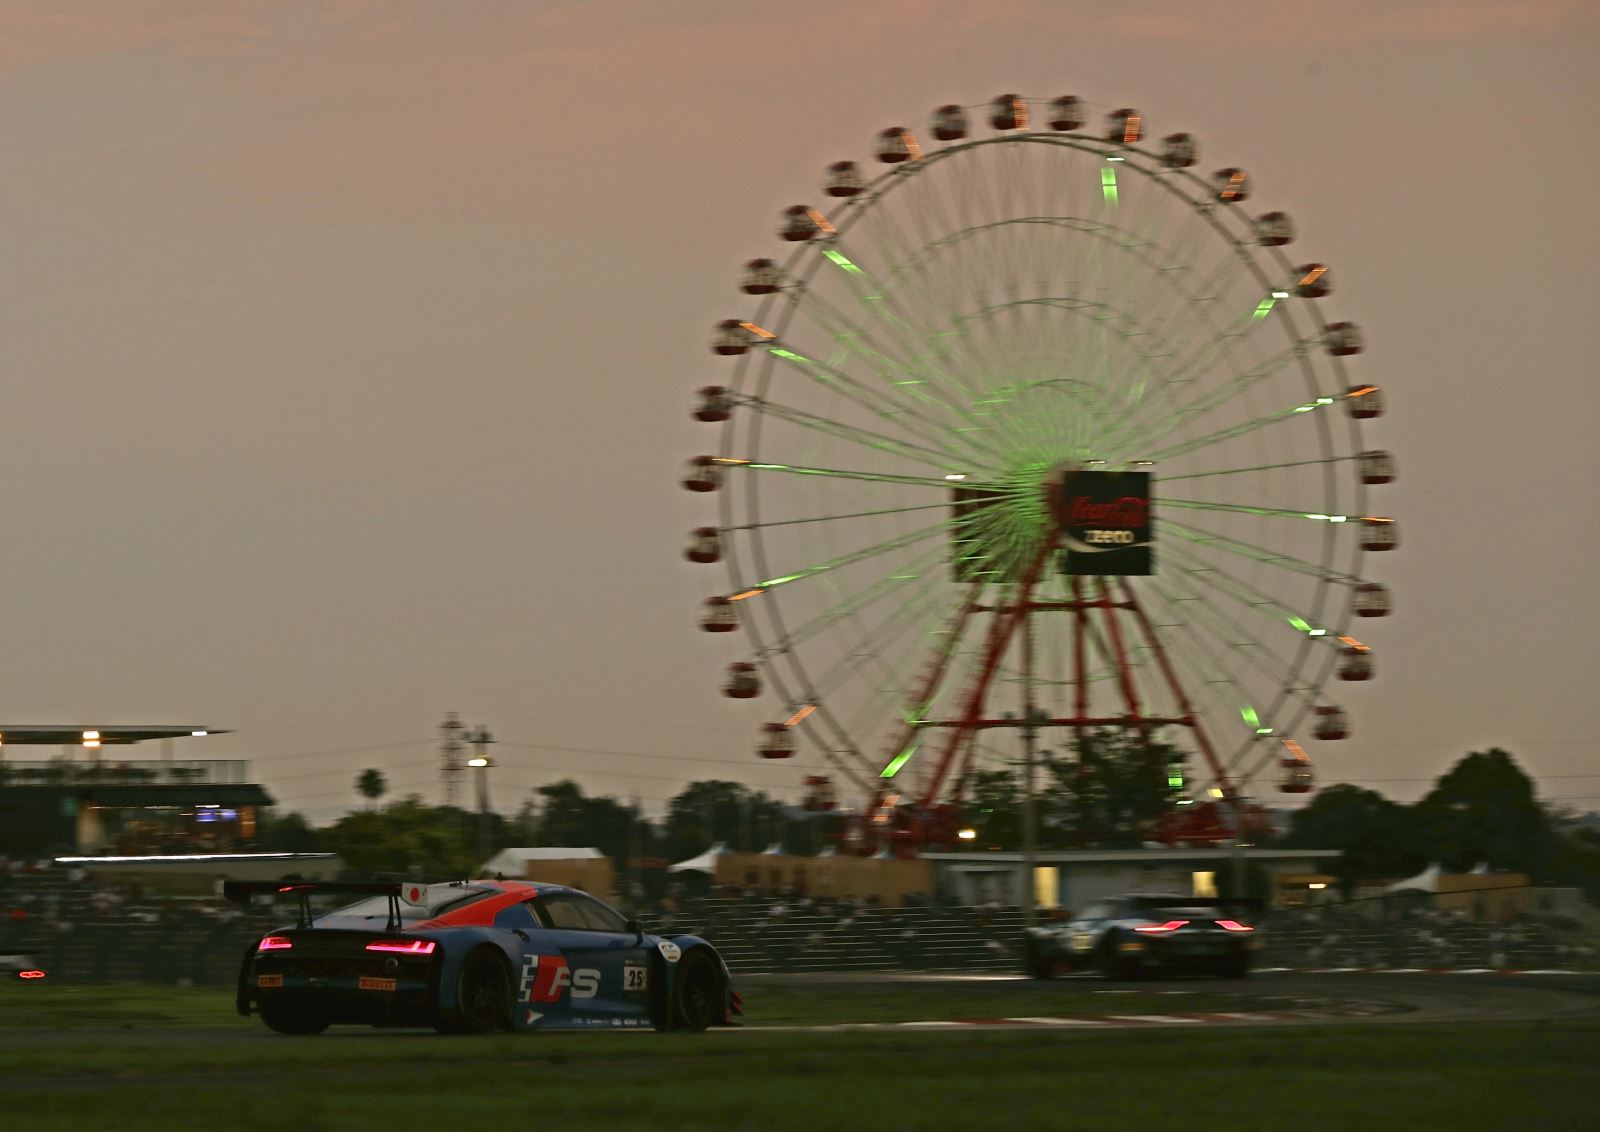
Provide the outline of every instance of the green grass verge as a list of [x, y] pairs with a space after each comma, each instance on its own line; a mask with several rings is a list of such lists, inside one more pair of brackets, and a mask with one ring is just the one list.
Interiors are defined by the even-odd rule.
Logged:
[[210, 1045], [204, 1072], [185, 1068], [192, 1047], [208, 1046], [203, 1034], [175, 1034], [159, 1044], [168, 1057], [162, 1068], [137, 1077], [77, 1074], [74, 1060], [106, 1035], [68, 1035], [52, 1044], [60, 1076], [6, 1069], [0, 1076], [8, 1126], [38, 1132], [100, 1126], [128, 1129], [173, 1128], [224, 1117], [232, 1132], [362, 1129], [485, 1121], [574, 1128], [811, 1130], [861, 1126], [879, 1132], [902, 1129], [1083, 1128], [1279, 1130], [1286, 1128], [1387, 1130], [1591, 1127], [1600, 1023], [1432, 1025], [1128, 1031], [717, 1033], [703, 1035], [561, 1034], [445, 1040], [365, 1033], [308, 1039], [261, 1036]]
[[[11, 987], [0, 994], [0, 1086], [7, 1126], [45, 1132], [99, 1125], [132, 1130], [190, 1125], [199, 1113], [226, 1113], [231, 1132], [358, 1129], [475, 1119], [615, 1129], [817, 1129], [861, 1125], [878, 1132], [900, 1129], [1075, 1128], [1361, 1129], [1590, 1127], [1600, 1055], [1600, 1022], [1126, 1030], [726, 1032], [698, 1035], [563, 1033], [444, 1039], [429, 1034], [340, 1028], [318, 1038], [284, 1038], [232, 1013], [231, 995], [215, 988]], [[1234, 995], [1204, 982], [1122, 988], [1086, 981], [955, 984], [745, 985], [753, 1025], [1265, 1009], [1288, 1004], [1263, 985]]]

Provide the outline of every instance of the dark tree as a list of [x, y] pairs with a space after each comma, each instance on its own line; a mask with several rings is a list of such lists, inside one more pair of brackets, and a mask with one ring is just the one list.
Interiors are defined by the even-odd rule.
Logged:
[[1186, 764], [1187, 754], [1154, 734], [1147, 738], [1132, 728], [1106, 728], [1081, 731], [1072, 739], [1070, 756], [1051, 755], [1043, 760], [1045, 782], [1041, 826], [1046, 844], [1076, 847], [1131, 848], [1140, 846], [1150, 825], [1172, 806], [1176, 794], [1168, 776]]
[[1506, 751], [1496, 748], [1469, 754], [1438, 780], [1433, 789], [1414, 808], [1430, 855], [1450, 871], [1466, 871], [1482, 863], [1496, 869], [1526, 872], [1537, 878], [1550, 871], [1555, 861], [1558, 846], [1548, 814], [1535, 798], [1534, 785]]
[[969, 789], [970, 800], [965, 809], [966, 825], [976, 834], [970, 843], [973, 848], [1012, 850], [1019, 848], [1022, 840], [1023, 797], [1018, 775], [1006, 770], [976, 770], [971, 775]]
[[356, 784], [359, 793], [368, 800], [369, 804], [377, 801], [387, 790], [387, 780], [381, 771], [375, 768], [367, 768], [357, 777]]
[[297, 812], [291, 812], [276, 817], [266, 810], [258, 819], [258, 829], [255, 843], [260, 850], [270, 852], [317, 852], [323, 849], [320, 832], [309, 825], [304, 816]]
[[665, 824], [665, 847], [668, 854], [679, 860], [700, 853], [713, 843], [722, 842], [732, 851], [759, 852], [775, 842], [798, 848], [811, 841], [811, 834], [792, 819], [783, 805], [762, 792], [750, 790], [741, 784], [718, 780], [704, 780], [691, 783], [670, 801]]
[[[416, 794], [378, 809], [348, 812], [324, 832], [325, 847], [339, 854], [350, 868], [365, 873], [380, 873], [430, 881], [467, 878], [475, 873], [478, 864], [473, 822], [477, 817], [455, 807], [435, 807], [427, 804]], [[492, 814], [491, 843], [504, 846], [505, 820]]]
[[1348, 887], [1358, 880], [1406, 877], [1418, 871], [1429, 862], [1415, 817], [1407, 808], [1374, 791], [1346, 784], [1335, 784], [1320, 791], [1306, 807], [1296, 812], [1282, 844], [1289, 848], [1340, 849], [1343, 855], [1330, 869]]
[[536, 792], [540, 799], [536, 843], [541, 846], [595, 847], [612, 859], [619, 871], [626, 867], [626, 862], [635, 855], [653, 855], [655, 839], [654, 831], [633, 808], [609, 797], [587, 797], [575, 782], [565, 780], [540, 787]]

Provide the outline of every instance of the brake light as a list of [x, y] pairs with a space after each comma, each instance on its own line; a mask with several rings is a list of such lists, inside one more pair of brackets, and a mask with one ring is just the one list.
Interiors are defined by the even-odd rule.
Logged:
[[29, 969], [18, 972], [18, 977], [24, 979], [38, 979], [46, 977], [46, 971], [35, 969]]
[[367, 943], [365, 951], [387, 952], [415, 955], [431, 955], [436, 949], [436, 941], [421, 939], [405, 940], [381, 939]]
[[1134, 931], [1149, 934], [1159, 934], [1174, 931], [1187, 925], [1190, 921], [1178, 920], [1173, 920], [1161, 925], [1153, 925], [1135, 926]]
[[293, 941], [287, 937], [279, 936], [266, 936], [258, 944], [258, 952], [293, 948]]
[[1220, 920], [1215, 923], [1229, 932], [1251, 932], [1255, 928], [1230, 920]]

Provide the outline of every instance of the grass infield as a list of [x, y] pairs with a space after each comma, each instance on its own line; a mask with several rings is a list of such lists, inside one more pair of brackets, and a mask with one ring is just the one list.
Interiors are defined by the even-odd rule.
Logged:
[[[0, 993], [0, 1088], [7, 1127], [29, 1130], [174, 1128], [223, 1122], [231, 1132], [379, 1128], [490, 1119], [516, 1126], [625, 1129], [929, 1129], [1048, 1128], [1321, 1129], [1593, 1127], [1600, 1022], [1512, 1023], [1450, 1027], [1427, 1024], [1118, 1030], [754, 1032], [681, 1035], [590, 1033], [450, 1038], [343, 1028], [318, 1038], [282, 1038], [232, 1014], [228, 996], [215, 990], [53, 987]], [[1264, 1009], [1283, 1002], [1267, 995], [1230, 996], [1203, 987], [1097, 994], [1087, 983], [964, 987], [751, 988], [752, 1023], [776, 1025], [871, 1020]]]

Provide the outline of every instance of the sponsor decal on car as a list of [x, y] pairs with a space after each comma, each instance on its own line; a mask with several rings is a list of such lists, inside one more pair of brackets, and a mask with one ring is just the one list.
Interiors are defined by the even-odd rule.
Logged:
[[670, 963], [676, 963], [681, 957], [681, 950], [674, 942], [663, 940], [658, 942], [658, 950], [665, 960]]
[[392, 978], [368, 977], [358, 977], [358, 988], [362, 990], [386, 991], [391, 992], [396, 990], [396, 980]]
[[600, 973], [597, 969], [585, 968], [571, 969], [563, 956], [537, 955], [524, 958], [519, 987], [519, 996], [529, 1002], [557, 1002], [563, 991], [570, 988], [572, 999], [590, 999], [597, 995], [600, 983]]
[[277, 988], [283, 986], [283, 975], [279, 974], [263, 974], [258, 976], [257, 981], [257, 986], [261, 988]]

